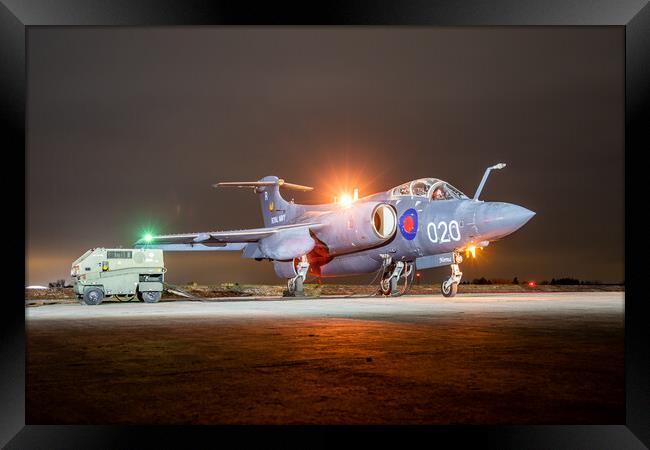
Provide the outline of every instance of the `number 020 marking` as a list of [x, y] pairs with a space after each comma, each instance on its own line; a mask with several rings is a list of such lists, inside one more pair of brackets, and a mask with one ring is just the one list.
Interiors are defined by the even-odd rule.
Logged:
[[[437, 224], [430, 222], [427, 226], [427, 233], [431, 242], [436, 243], [444, 243], [452, 241], [450, 240], [459, 241], [461, 237], [458, 221], [454, 220], [447, 222], [442, 221]], [[440, 231], [440, 236], [438, 235], [438, 231]]]

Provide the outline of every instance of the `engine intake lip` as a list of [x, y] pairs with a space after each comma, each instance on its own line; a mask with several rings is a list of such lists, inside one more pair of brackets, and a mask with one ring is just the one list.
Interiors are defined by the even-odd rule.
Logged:
[[397, 215], [395, 209], [390, 205], [385, 203], [381, 203], [374, 208], [372, 214], [371, 213], [372, 228], [376, 235], [380, 238], [386, 240], [390, 238], [395, 234], [397, 226]]

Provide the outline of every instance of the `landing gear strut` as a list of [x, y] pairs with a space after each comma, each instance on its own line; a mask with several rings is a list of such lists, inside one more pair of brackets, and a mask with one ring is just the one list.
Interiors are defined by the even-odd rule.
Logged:
[[[387, 265], [383, 272], [380, 284], [380, 292], [385, 296], [400, 296], [405, 294], [409, 290], [413, 280], [414, 274], [414, 264], [410, 262], [405, 262], [400, 261]], [[400, 282], [402, 282], [403, 286], [400, 286]]]
[[303, 284], [307, 274], [309, 267], [309, 263], [307, 260], [306, 256], [302, 256], [301, 261], [297, 264], [296, 271], [296, 276], [288, 279], [287, 286], [287, 290], [283, 291], [283, 296], [287, 297], [304, 296], [304, 289]]
[[444, 297], [452, 297], [456, 295], [457, 291], [462, 275], [462, 273], [459, 269], [459, 263], [462, 262], [462, 256], [459, 254], [454, 252], [453, 256], [454, 260], [454, 264], [451, 264], [451, 276], [446, 280], [442, 282], [441, 287], [441, 292]]

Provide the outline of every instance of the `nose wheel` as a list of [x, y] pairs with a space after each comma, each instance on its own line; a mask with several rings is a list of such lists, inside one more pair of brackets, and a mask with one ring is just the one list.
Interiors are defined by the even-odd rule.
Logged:
[[457, 293], [458, 287], [458, 283], [455, 283], [447, 281], [442, 282], [441, 287], [441, 291], [443, 296], [446, 297], [452, 297], [456, 295]]
[[456, 295], [458, 289], [458, 285], [462, 277], [462, 273], [459, 269], [459, 264], [462, 260], [462, 256], [458, 254], [454, 253], [454, 261], [455, 263], [451, 265], [451, 276], [446, 280], [442, 282], [441, 287], [441, 292], [444, 297], [452, 297]]

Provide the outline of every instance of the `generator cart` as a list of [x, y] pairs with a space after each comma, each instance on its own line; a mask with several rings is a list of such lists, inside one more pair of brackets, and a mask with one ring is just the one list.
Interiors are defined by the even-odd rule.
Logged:
[[71, 275], [74, 282], [74, 291], [80, 302], [89, 305], [98, 305], [107, 297], [111, 296], [121, 301], [130, 301], [136, 297], [141, 301], [149, 303], [154, 303], [159, 301], [162, 295], [165, 269], [162, 249], [116, 249], [96, 248], [87, 251], [72, 264]]

